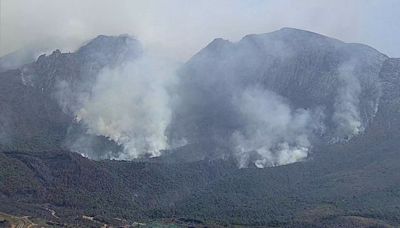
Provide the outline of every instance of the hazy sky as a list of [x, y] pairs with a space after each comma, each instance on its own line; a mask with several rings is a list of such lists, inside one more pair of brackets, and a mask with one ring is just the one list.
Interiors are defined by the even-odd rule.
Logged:
[[215, 38], [220, 37], [234, 41], [238, 40], [245, 35], [251, 33], [265, 33], [284, 27], [294, 27], [313, 31], [341, 39], [347, 42], [359, 42], [371, 45], [382, 52], [394, 57], [400, 57], [400, 0], [394, 0], [253, 0], [101, 0], [0, 0], [1, 4], [0, 39], [0, 56], [23, 47], [35, 45], [58, 47], [65, 50], [74, 49], [82, 42], [99, 34], [111, 35], [128, 33], [137, 37], [144, 43], [145, 47], [167, 56], [184, 61]]

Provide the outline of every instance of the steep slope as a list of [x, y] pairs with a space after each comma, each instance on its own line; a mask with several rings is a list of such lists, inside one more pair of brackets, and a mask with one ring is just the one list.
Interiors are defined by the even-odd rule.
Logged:
[[71, 144], [79, 138], [85, 137], [91, 143], [100, 150], [113, 148], [118, 150], [118, 146], [102, 137], [87, 135], [85, 128], [75, 123], [74, 111], [79, 108], [79, 100], [90, 94], [91, 89], [95, 83], [97, 74], [104, 68], [111, 68], [136, 58], [142, 54], [141, 44], [136, 40], [128, 36], [123, 35], [118, 37], [99, 36], [89, 42], [74, 53], [61, 53], [58, 49], [50, 55], [41, 55], [35, 62], [25, 65], [19, 69], [0, 73], [1, 82], [0, 87], [0, 127], [0, 147], [8, 150], [19, 149], [29, 150], [40, 149], [49, 149], [60, 148], [66, 143]]
[[[171, 140], [184, 138], [190, 143], [199, 143], [203, 145], [213, 145], [223, 151], [236, 150], [236, 154], [247, 156], [252, 151], [268, 160], [278, 160], [274, 164], [283, 164], [297, 159], [293, 157], [286, 161], [280, 154], [287, 149], [292, 154], [300, 150], [305, 150], [299, 156], [304, 158], [310, 149], [310, 144], [345, 141], [364, 131], [372, 121], [376, 113], [381, 92], [379, 81], [379, 73], [382, 63], [387, 57], [370, 47], [360, 44], [350, 44], [307, 31], [285, 28], [274, 32], [257, 35], [248, 35], [235, 44], [221, 39], [215, 40], [189, 60], [180, 73], [182, 80], [178, 95], [181, 99], [176, 108], [175, 119], [171, 125]], [[213, 154], [209, 157], [220, 157], [222, 154]], [[294, 136], [291, 132], [297, 132]]]
[[21, 79], [22, 70], [12, 70], [0, 74], [0, 107], [1, 111], [0, 116], [0, 149], [6, 150], [15, 148], [33, 150], [38, 149], [53, 148], [61, 143], [66, 133], [68, 127], [72, 122], [72, 118], [63, 113], [56, 101], [36, 88], [24, 84]]

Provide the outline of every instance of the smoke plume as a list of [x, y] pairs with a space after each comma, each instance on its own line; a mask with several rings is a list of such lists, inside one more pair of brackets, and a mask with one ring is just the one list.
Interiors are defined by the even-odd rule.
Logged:
[[260, 87], [246, 88], [239, 97], [235, 98], [234, 102], [237, 106], [244, 122], [244, 128], [234, 132], [232, 136], [233, 143], [240, 167], [244, 167], [248, 166], [250, 156], [252, 152], [257, 152], [258, 157], [254, 164], [260, 168], [271, 166], [282, 165], [304, 160], [307, 156], [311, 145], [309, 138], [317, 124], [312, 112], [302, 109], [292, 110], [283, 98], [276, 94]]
[[361, 133], [364, 129], [362, 121], [359, 110], [360, 102], [361, 87], [360, 82], [353, 72], [354, 70], [354, 63], [349, 63], [342, 65], [339, 69], [338, 79], [340, 84], [339, 88], [337, 92], [336, 101], [334, 105], [335, 110], [333, 116], [333, 120], [336, 124], [336, 134], [337, 139], [348, 139], [355, 135]]
[[111, 157], [115, 159], [133, 159], [145, 154], [152, 156], [160, 156], [160, 151], [168, 148], [167, 138], [165, 132], [171, 118], [170, 97], [168, 93], [168, 88], [174, 83], [175, 77], [175, 66], [160, 59], [148, 56], [144, 56], [139, 59], [121, 66], [114, 69], [105, 69], [98, 75], [96, 84], [93, 88], [89, 97], [82, 105], [81, 109], [76, 112], [77, 120], [87, 126], [90, 134], [101, 135], [106, 137], [114, 141], [123, 146], [124, 151], [116, 157]]

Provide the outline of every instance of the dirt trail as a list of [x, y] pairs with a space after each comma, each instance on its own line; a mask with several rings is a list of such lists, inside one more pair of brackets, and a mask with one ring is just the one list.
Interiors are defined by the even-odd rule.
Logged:
[[50, 212], [53, 217], [59, 219], [59, 217], [57, 216], [55, 211], [54, 210], [47, 207], [44, 207], [44, 209]]
[[37, 226], [37, 224], [36, 224], [31, 221], [30, 221], [28, 216], [24, 216], [20, 217], [15, 216], [0, 212], [0, 219], [7, 221], [11, 226], [13, 228], [32, 228]]

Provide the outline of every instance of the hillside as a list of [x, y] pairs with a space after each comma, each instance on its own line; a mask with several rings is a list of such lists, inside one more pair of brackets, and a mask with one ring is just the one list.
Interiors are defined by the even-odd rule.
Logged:
[[[125, 36], [113, 37], [99, 36], [73, 53], [54, 52], [18, 69], [0, 72], [0, 213], [0, 225], [8, 223], [33, 223], [51, 226], [90, 226], [99, 227], [105, 224], [116, 226], [143, 223], [148, 225], [173, 224], [184, 226], [227, 226], [231, 225], [285, 227], [395, 227], [400, 225], [400, 178], [398, 174], [400, 170], [400, 59], [390, 58], [370, 47], [359, 44], [351, 44], [306, 31], [286, 28], [272, 33], [247, 36], [237, 43], [216, 39], [187, 62], [179, 71], [180, 81], [174, 91], [179, 98], [173, 107], [173, 117], [167, 132], [170, 141], [186, 138], [187, 144], [163, 152], [160, 157], [142, 157], [129, 161], [101, 159], [106, 153], [118, 153], [124, 147], [103, 136], [88, 133], [87, 127], [76, 121], [74, 114], [79, 94], [89, 93], [96, 82], [96, 75], [103, 69], [117, 67], [127, 61], [135, 61], [143, 53], [138, 40]], [[88, 146], [90, 159], [70, 150], [66, 145], [75, 139], [87, 139], [94, 144]], [[286, 142], [290, 150], [306, 147], [306, 157], [295, 160], [281, 160], [285, 150], [280, 147]], [[260, 140], [251, 141], [256, 135], [261, 135]], [[232, 139], [242, 139], [240, 146]]]
[[34, 62], [23, 66], [18, 69], [6, 71], [0, 74], [1, 81], [0, 88], [0, 107], [1, 111], [0, 116], [0, 147], [4, 150], [13, 150], [17, 149], [30, 150], [65, 148], [71, 149], [71, 144], [78, 138], [85, 138], [92, 141], [93, 146], [99, 145], [97, 155], [101, 157], [101, 151], [110, 148], [118, 148], [118, 146], [102, 137], [86, 134], [86, 127], [76, 123], [74, 111], [79, 108], [79, 100], [84, 94], [89, 94], [96, 80], [96, 76], [102, 69], [114, 67], [126, 61], [130, 61], [141, 55], [142, 49], [138, 41], [127, 36], [113, 37], [99, 36], [72, 53], [62, 53], [58, 50], [47, 56], [43, 54]]

